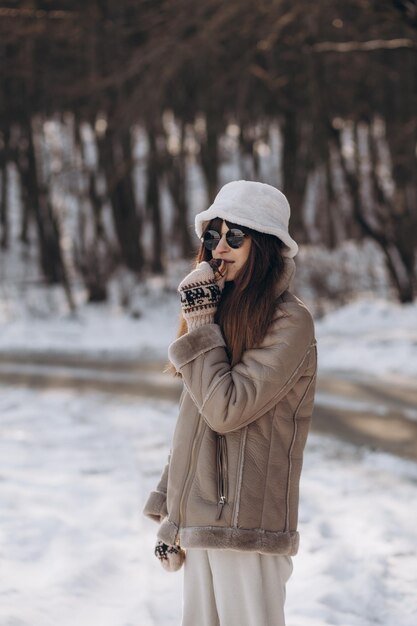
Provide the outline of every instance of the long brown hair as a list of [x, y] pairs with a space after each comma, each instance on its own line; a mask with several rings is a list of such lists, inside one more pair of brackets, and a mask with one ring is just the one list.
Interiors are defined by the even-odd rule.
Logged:
[[[255, 347], [261, 343], [273, 319], [276, 309], [276, 299], [274, 288], [284, 269], [284, 261], [282, 253], [284, 245], [278, 238], [272, 235], [259, 232], [225, 220], [229, 228], [238, 228], [251, 237], [252, 243], [247, 261], [238, 273], [234, 280], [226, 283], [222, 295], [215, 317], [215, 322], [219, 324], [222, 330], [231, 364], [233, 366], [240, 361], [245, 350]], [[201, 244], [195, 260], [196, 265], [202, 261], [209, 261], [212, 257], [212, 253]], [[212, 229], [220, 232], [223, 219], [215, 218], [208, 223], [205, 230]], [[185, 320], [182, 316], [178, 332], [178, 337], [187, 333], [187, 325]], [[174, 366], [169, 366], [167, 371], [176, 372]]]

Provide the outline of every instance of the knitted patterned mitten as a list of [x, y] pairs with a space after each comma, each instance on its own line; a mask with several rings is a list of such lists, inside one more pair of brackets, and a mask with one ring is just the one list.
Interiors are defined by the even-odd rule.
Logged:
[[197, 265], [196, 269], [191, 272], [183, 279], [178, 288], [181, 295], [181, 303], [183, 315], [187, 322], [188, 330], [192, 330], [200, 326], [214, 322], [214, 317], [224, 284], [225, 280], [221, 274], [212, 269], [211, 265], [208, 262], [204, 261]]
[[166, 570], [171, 572], [179, 570], [182, 566], [184, 562], [186, 555], [185, 551], [179, 546], [172, 546], [168, 545], [161, 541], [158, 541], [155, 548], [155, 555], [160, 561], [162, 565]]

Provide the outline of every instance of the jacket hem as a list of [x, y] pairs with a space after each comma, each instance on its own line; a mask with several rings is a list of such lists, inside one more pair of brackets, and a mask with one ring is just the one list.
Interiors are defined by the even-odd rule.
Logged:
[[270, 531], [258, 529], [227, 528], [208, 526], [203, 527], [189, 527], [180, 529], [180, 543], [182, 548], [223, 549], [258, 552], [265, 554], [275, 554], [280, 555], [293, 556], [297, 554], [299, 546], [299, 535], [298, 531], [289, 531], [285, 532], [277, 531]]

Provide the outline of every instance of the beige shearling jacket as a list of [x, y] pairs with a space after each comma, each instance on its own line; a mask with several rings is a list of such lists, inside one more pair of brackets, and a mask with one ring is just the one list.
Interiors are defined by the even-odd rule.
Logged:
[[206, 324], [173, 341], [169, 349], [169, 358], [182, 376], [184, 387], [169, 459], [157, 487], [149, 496], [143, 514], [160, 523], [157, 538], [170, 545], [179, 544], [185, 548], [212, 548], [254, 551], [267, 554], [296, 555], [299, 544], [299, 534], [297, 530], [300, 476], [304, 449], [310, 424], [314, 400], [317, 364], [316, 344], [312, 317], [303, 303], [288, 291], [287, 287], [294, 270], [293, 259], [286, 259], [285, 270], [277, 288], [277, 307], [276, 316], [260, 346], [246, 351], [239, 363], [231, 368], [220, 327], [216, 324]]

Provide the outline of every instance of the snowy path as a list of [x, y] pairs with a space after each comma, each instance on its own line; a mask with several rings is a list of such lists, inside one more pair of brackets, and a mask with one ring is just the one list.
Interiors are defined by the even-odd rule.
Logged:
[[[148, 490], [155, 484], [167, 455], [176, 412], [175, 404], [167, 401], [146, 400], [129, 395], [119, 396], [103, 393], [1, 387], [0, 392], [0, 625], [10, 626], [180, 626], [182, 573], [166, 574], [152, 555], [156, 525], [141, 517], [141, 509]], [[416, 584], [417, 580], [417, 531], [413, 512], [417, 494], [417, 464], [346, 444], [332, 438], [311, 434], [306, 452], [301, 490], [300, 526], [301, 547], [287, 591], [287, 626], [366, 626], [377, 623], [386, 626], [414, 626], [417, 622]]]
[[[319, 371], [313, 423], [313, 429], [326, 434], [335, 434], [340, 438], [355, 444], [362, 444], [417, 461], [417, 392], [416, 379], [405, 376], [378, 377], [345, 371], [324, 371]], [[67, 353], [21, 352], [15, 353], [0, 353], [0, 385], [17, 385], [46, 388], [66, 388], [78, 392], [104, 391], [118, 395], [123, 393], [174, 401], [178, 401], [182, 389], [180, 380], [163, 373], [165, 364], [162, 360], [142, 361], [120, 356], [103, 355], [101, 359], [94, 355]]]

